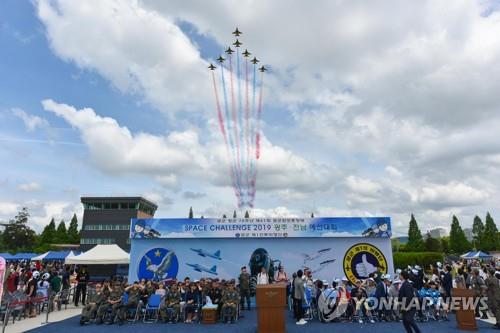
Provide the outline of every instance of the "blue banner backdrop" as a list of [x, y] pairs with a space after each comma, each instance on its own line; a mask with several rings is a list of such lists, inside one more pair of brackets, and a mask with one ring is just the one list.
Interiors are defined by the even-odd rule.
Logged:
[[335, 217], [331, 218], [270, 218], [202, 219], [174, 218], [164, 219], [132, 219], [130, 234], [131, 239], [145, 239], [164, 238], [168, 239], [185, 238], [284, 238], [327, 237], [332, 238], [341, 237], [391, 238], [391, 223], [389, 217]]

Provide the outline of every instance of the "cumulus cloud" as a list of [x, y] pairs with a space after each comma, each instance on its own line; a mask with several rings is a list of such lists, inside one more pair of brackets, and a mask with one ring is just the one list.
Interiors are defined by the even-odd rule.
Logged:
[[[146, 0], [103, 2], [91, 8], [85, 2], [37, 0], [37, 14], [45, 28], [50, 45], [57, 56], [82, 68], [97, 72], [122, 91], [135, 94], [171, 116], [186, 111], [202, 112], [211, 127], [213, 122], [207, 112], [214, 103], [208, 94], [205, 64], [195, 40], [190, 40], [179, 27], [178, 21], [189, 22], [200, 35], [225, 45], [236, 22], [244, 33], [243, 43], [273, 70], [266, 79], [266, 104], [289, 113], [290, 124], [266, 114], [268, 128], [278, 128], [282, 142], [300, 141], [300, 145], [277, 145], [271, 136], [263, 138], [263, 154], [259, 166], [258, 191], [272, 192], [278, 202], [266, 203], [262, 211], [255, 210], [255, 214], [302, 215], [319, 196], [321, 209], [310, 209], [322, 214], [343, 214], [348, 216], [392, 215], [395, 229], [406, 230], [410, 212], [414, 212], [424, 228], [437, 224], [447, 225], [455, 212], [470, 224], [475, 213], [494, 207], [499, 188], [500, 144], [496, 134], [500, 125], [500, 107], [497, 96], [500, 89], [500, 40], [496, 35], [500, 28], [500, 12], [486, 8], [483, 2], [462, 0], [442, 4], [429, 0], [416, 3], [396, 1], [363, 3], [320, 1], [313, 5], [280, 0], [258, 5], [245, 1], [235, 4], [216, 0], [203, 4], [176, 0], [162, 2]], [[180, 191], [185, 177], [220, 187], [230, 187], [224, 150], [219, 139], [204, 135], [196, 127], [172, 132], [164, 136], [132, 132], [114, 119], [99, 116], [91, 109], [78, 109], [46, 100], [43, 107], [63, 118], [78, 130], [96, 166], [109, 174], [134, 173], [151, 175], [165, 188]], [[221, 208], [207, 207], [205, 212], [221, 213]]]
[[418, 199], [420, 203], [428, 205], [432, 207], [457, 207], [470, 206], [480, 204], [488, 198], [488, 193], [474, 188], [458, 182], [454, 182], [444, 185], [438, 185], [426, 186], [422, 188], [418, 196]]
[[24, 192], [31, 192], [38, 191], [41, 189], [41, 185], [39, 183], [35, 182], [31, 182], [29, 183], [24, 183], [17, 185], [17, 189]]
[[[72, 106], [58, 103], [52, 100], [44, 100], [42, 103], [45, 110], [53, 113], [62, 118], [79, 131], [82, 141], [87, 145], [95, 165], [102, 170], [111, 174], [130, 173], [146, 174], [155, 177], [159, 184], [176, 189], [180, 178], [189, 176], [198, 178], [203, 182], [210, 182], [217, 186], [230, 186], [230, 180], [227, 174], [227, 161], [225, 155], [225, 149], [220, 140], [201, 143], [196, 130], [188, 130], [181, 132], [172, 132], [165, 136], [152, 135], [144, 132], [134, 134], [127, 128], [119, 125], [115, 119], [99, 116], [91, 108], [76, 109]], [[263, 136], [262, 149], [262, 157], [259, 161], [259, 190], [268, 191], [289, 189], [298, 192], [312, 192], [330, 189], [335, 175], [330, 166], [313, 163], [281, 147], [273, 145]]]
[[44, 119], [38, 116], [32, 115], [27, 113], [23, 110], [19, 108], [13, 108], [12, 110], [12, 114], [21, 119], [23, 122], [25, 126], [28, 131], [33, 131], [38, 128], [45, 128], [49, 126], [48, 122]]
[[30, 214], [29, 221], [29, 226], [37, 232], [41, 232], [46, 225], [47, 225], [53, 217], [58, 224], [63, 218], [67, 223], [72, 218], [73, 214], [76, 214], [81, 227], [83, 208], [80, 202], [55, 201], [25, 200], [23, 201], [0, 201], [0, 221], [7, 221], [14, 218], [14, 217], [22, 207], [27, 207]]
[[38, 16], [46, 28], [47, 36], [54, 53], [63, 59], [74, 63], [81, 68], [96, 71], [108, 80], [121, 91], [140, 96], [144, 96], [145, 100], [164, 112], [172, 114], [179, 111], [200, 111], [207, 102], [212, 100], [208, 94], [209, 89], [199, 89], [202, 82], [209, 83], [206, 71], [206, 63], [201, 58], [197, 49], [174, 22], [171, 17], [159, 15], [153, 11], [145, 10], [137, 0], [129, 1], [98, 2], [93, 4], [61, 0], [56, 1], [38, 0], [36, 4]]
[[183, 194], [183, 198], [187, 199], [194, 200], [206, 197], [206, 193], [197, 192], [189, 191], [185, 191]]

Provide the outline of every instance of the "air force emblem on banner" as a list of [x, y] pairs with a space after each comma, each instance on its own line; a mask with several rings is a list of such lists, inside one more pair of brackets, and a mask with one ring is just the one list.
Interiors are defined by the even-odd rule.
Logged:
[[388, 270], [386, 258], [380, 250], [372, 244], [364, 243], [360, 243], [354, 245], [348, 249], [344, 257], [343, 264], [344, 272], [349, 281], [354, 284], [357, 280], [368, 278], [371, 273], [379, 272], [379, 274], [386, 274]]

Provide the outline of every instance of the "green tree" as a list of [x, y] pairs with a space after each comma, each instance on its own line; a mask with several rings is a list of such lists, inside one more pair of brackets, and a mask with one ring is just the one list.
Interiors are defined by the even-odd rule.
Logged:
[[69, 226], [67, 230], [67, 242], [71, 244], [79, 244], [80, 242], [80, 233], [78, 229], [78, 222], [76, 214], [74, 214], [70, 222]]
[[441, 246], [443, 253], [447, 254], [450, 253], [449, 238], [450, 237], [443, 237], [440, 239], [441, 245]]
[[52, 218], [48, 225], [45, 226], [42, 232], [38, 238], [38, 246], [45, 246], [45, 245], [49, 246], [55, 242], [56, 238], [56, 226], [54, 218]]
[[225, 219], [227, 218], [226, 214], [223, 214], [222, 218]]
[[419, 228], [416, 220], [413, 214], [411, 214], [411, 219], [409, 223], [408, 236], [408, 241], [406, 245], [406, 250], [410, 252], [419, 252], [424, 250], [425, 246], [421, 232]]
[[494, 251], [499, 245], [499, 240], [497, 236], [498, 230], [496, 225], [493, 219], [489, 213], [487, 213], [485, 221], [483, 241], [481, 245], [483, 247], [479, 250], [490, 251]]
[[189, 219], [193, 219], [193, 211], [192, 207], [190, 207], [189, 212], [189, 216], [188, 217]]
[[233, 213], [233, 218], [237, 218], [237, 214], [235, 209]]
[[454, 214], [452, 221], [449, 240], [450, 246], [452, 253], [459, 254], [463, 253], [471, 249], [471, 245], [467, 240], [465, 234], [460, 225], [458, 218]]
[[393, 251], [394, 252], [399, 252], [401, 248], [401, 243], [399, 239], [395, 238], [393, 238], [392, 240], [391, 238], [391, 243]]
[[430, 233], [428, 232], [426, 236], [425, 245], [425, 247], [426, 251], [431, 252], [441, 252], [442, 250], [441, 242], [439, 239], [431, 237]]
[[8, 225], [6, 226], [2, 236], [2, 241], [4, 249], [5, 250], [13, 253], [23, 251], [32, 251], [36, 235], [34, 230], [31, 229], [28, 225], [29, 217], [30, 215], [27, 207], [23, 207], [18, 213], [13, 220], [10, 220]]
[[314, 213], [312, 211], [311, 215], [311, 218], [314, 218]]
[[68, 242], [68, 235], [66, 227], [64, 220], [61, 220], [56, 230], [55, 243], [56, 244], [64, 244]]
[[473, 237], [473, 246], [477, 249], [481, 249], [482, 247], [484, 235], [484, 231], [485, 227], [480, 217], [476, 215], [474, 218], [473, 223], [472, 229]]
[[250, 218], [250, 216], [248, 210], [245, 212], [245, 214], [244, 218], [246, 219]]

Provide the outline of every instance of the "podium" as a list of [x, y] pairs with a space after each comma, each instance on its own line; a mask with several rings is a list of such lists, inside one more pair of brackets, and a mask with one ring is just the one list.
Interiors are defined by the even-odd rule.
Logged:
[[258, 314], [258, 333], [285, 333], [285, 316], [287, 285], [283, 283], [277, 283], [279, 284], [257, 285], [256, 292], [256, 302]]
[[459, 329], [464, 330], [477, 330], [475, 315], [475, 309], [464, 309], [465, 304], [474, 304], [470, 299], [475, 299], [475, 292], [471, 289], [466, 289], [452, 288], [452, 297], [461, 298], [460, 302], [456, 302], [455, 304], [458, 305], [458, 309], [456, 311], [456, 318]]

